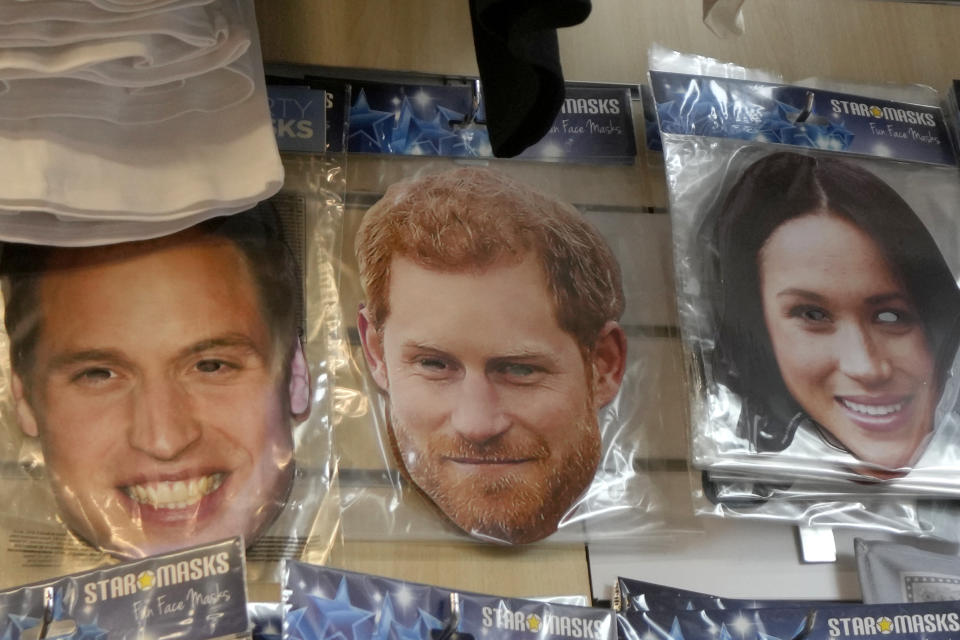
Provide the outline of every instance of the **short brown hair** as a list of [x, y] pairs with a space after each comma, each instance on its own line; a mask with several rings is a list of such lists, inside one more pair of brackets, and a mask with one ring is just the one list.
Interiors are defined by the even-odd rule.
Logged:
[[389, 314], [390, 263], [397, 254], [425, 268], [441, 271], [481, 271], [505, 259], [518, 261], [531, 251], [540, 259], [553, 297], [558, 325], [577, 339], [582, 349], [592, 350], [606, 322], [619, 319], [624, 308], [620, 268], [607, 243], [578, 210], [501, 173], [471, 166], [393, 184], [381, 199], [368, 210], [358, 232], [356, 242], [361, 280], [373, 326], [381, 330]]
[[291, 352], [299, 335], [298, 303], [301, 299], [300, 272], [294, 256], [283, 238], [276, 212], [268, 201], [246, 211], [201, 222], [185, 231], [158, 238], [102, 247], [62, 247], [38, 245], [3, 244], [0, 265], [0, 277], [5, 305], [4, 324], [10, 343], [11, 370], [27, 379], [32, 371], [35, 346], [40, 335], [43, 320], [39, 300], [39, 285], [51, 259], [58, 255], [104, 255], [104, 259], [114, 259], [125, 251], [132, 253], [177, 242], [179, 238], [206, 238], [228, 242], [237, 248], [249, 268], [258, 297], [260, 311], [279, 353]]

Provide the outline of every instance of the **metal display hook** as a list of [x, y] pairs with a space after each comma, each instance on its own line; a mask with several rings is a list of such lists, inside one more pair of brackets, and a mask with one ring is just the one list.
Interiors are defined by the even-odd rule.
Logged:
[[450, 615], [444, 627], [434, 633], [433, 640], [450, 640], [455, 634], [461, 618], [461, 608], [459, 594], [453, 591], [450, 595]]
[[55, 607], [54, 586], [44, 587], [43, 596], [43, 611], [41, 617], [41, 624], [23, 631], [20, 635], [20, 640], [44, 640], [73, 635], [77, 629], [76, 623], [72, 620], [53, 620]]
[[473, 635], [458, 630], [462, 617], [462, 608], [460, 596], [457, 592], [452, 592], [449, 597], [450, 605], [450, 614], [443, 628], [431, 631], [431, 640], [475, 640]]
[[462, 121], [455, 122], [451, 122], [455, 128], [463, 128], [472, 125], [486, 125], [486, 120], [477, 117], [482, 100], [482, 87], [479, 79], [471, 79], [472, 97], [470, 112], [466, 114]]

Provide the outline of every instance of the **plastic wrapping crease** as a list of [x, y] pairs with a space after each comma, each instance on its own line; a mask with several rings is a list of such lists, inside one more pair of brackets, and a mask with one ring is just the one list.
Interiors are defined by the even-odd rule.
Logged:
[[[695, 373], [691, 394], [692, 462], [704, 472], [703, 488], [696, 491], [697, 513], [954, 537], [944, 522], [924, 515], [929, 498], [957, 496], [960, 452], [957, 435], [956, 282], [960, 269], [960, 236], [955, 207], [960, 191], [956, 166], [925, 164], [753, 140], [716, 137], [677, 128], [661, 130], [669, 191], [680, 321], [685, 354]], [[890, 256], [877, 258], [886, 267], [843, 272], [863, 277], [847, 281], [899, 291], [902, 304], [872, 303], [854, 290], [844, 310], [824, 295], [783, 309], [783, 322], [757, 291], [763, 326], [735, 347], [729, 338], [754, 303], [746, 293], [737, 307], [731, 292], [751, 276], [724, 271], [717, 281], [715, 265], [745, 264], [718, 244], [726, 212], [771, 186], [757, 180], [754, 193], [736, 191], [754, 175], [774, 175], [776, 166], [797, 166], [795, 178], [772, 189], [795, 194], [785, 207], [799, 207], [806, 188], [800, 174], [812, 163], [893, 192], [888, 201], [903, 199], [905, 206], [886, 203], [863, 215], [881, 220], [868, 233], [883, 235], [883, 224], [921, 229], [917, 232], [892, 232], [911, 241], [904, 268]], [[863, 325], [890, 322], [916, 346], [904, 356], [883, 355], [879, 378], [856, 385], [837, 386], [838, 372], [813, 379], [812, 368], [825, 362], [811, 341], [803, 356], [793, 347], [803, 338], [774, 342], [774, 368], [766, 378], [780, 380], [781, 393], [751, 389], [758, 398], [745, 399], [742, 380], [759, 379], [755, 371], [767, 371], [763, 345], [778, 339], [779, 327], [804, 325], [807, 337], [818, 320], [821, 337], [834, 325], [841, 332], [851, 313], [860, 313]], [[656, 47], [650, 53], [650, 70], [788, 85], [773, 74]], [[724, 127], [753, 108], [705, 78], [703, 93], [689, 93], [683, 106], [692, 127]], [[826, 91], [855, 91], [867, 100], [908, 100], [917, 105], [937, 105], [936, 93], [925, 87], [854, 87], [817, 79], [797, 84]], [[753, 269], [762, 283], [781, 283], [777, 265], [789, 262], [786, 227], [774, 226], [760, 245]], [[844, 221], [814, 231], [824, 238], [849, 238], [844, 256], [866, 265], [882, 242]], [[807, 213], [820, 207], [857, 211], [857, 196], [850, 196], [852, 205], [830, 205], [845, 188], [828, 186], [813, 196], [821, 204], [785, 217], [796, 240], [815, 219]], [[944, 286], [936, 297], [910, 289], [899, 268], [920, 269]], [[795, 297], [822, 284], [811, 277], [811, 268], [830, 258], [805, 247], [805, 280], [789, 289]], [[842, 116], [813, 112], [807, 130], [821, 125], [828, 135], [845, 135]], [[776, 406], [800, 408], [794, 421], [782, 429]], [[840, 402], [862, 431], [846, 427], [845, 417], [834, 418]], [[753, 242], [740, 232], [734, 232], [731, 248]], [[730, 111], [708, 113], [714, 98]], [[820, 217], [815, 224], [830, 225], [836, 214]], [[815, 404], [832, 387], [831, 401]], [[838, 347], [831, 362], [841, 359], [844, 347]], [[870, 341], [874, 355], [886, 348]], [[776, 407], [758, 412], [757, 403]], [[829, 424], [823, 428], [811, 415]]]
[[[289, 556], [322, 563], [337, 539], [340, 513], [331, 423], [335, 401], [332, 374], [343, 355], [334, 256], [339, 247], [345, 183], [342, 155], [285, 155], [286, 185], [278, 195], [252, 212], [204, 223], [221, 237], [194, 230], [159, 240], [93, 249], [50, 250], [45, 270], [27, 273], [38, 284], [39, 314], [18, 302], [16, 316], [5, 318], [22, 332], [41, 334], [30, 349], [15, 349], [34, 359], [11, 372], [9, 335], [2, 331], [0, 379], [0, 563], [4, 568], [0, 582], [10, 584], [82, 570], [117, 557], [135, 557], [202, 542], [216, 531], [247, 536], [248, 579], [252, 582], [278, 582], [279, 560]], [[73, 307], [70, 314], [57, 313], [47, 292], [74, 276], [85, 276], [83, 288], [60, 299]], [[62, 389], [55, 403], [45, 391], [25, 391], [28, 385]], [[40, 365], [53, 352], [60, 354], [53, 374]], [[300, 337], [291, 342], [279, 338], [281, 324]], [[22, 302], [31, 290], [29, 277], [14, 298]], [[66, 427], [83, 430], [83, 441], [72, 441]], [[67, 423], [60, 411], [69, 401], [73, 407]], [[18, 252], [6, 245], [3, 264]], [[36, 326], [43, 309], [51, 309], [50, 317]], [[150, 401], [162, 389], [163, 405]]]
[[[345, 539], [441, 540], [462, 538], [465, 532], [482, 541], [505, 543], [616, 540], [631, 545], [697, 530], [686, 489], [691, 485], [685, 462], [683, 379], [676, 337], [671, 334], [673, 295], [668, 255], [663, 253], [668, 231], [665, 216], [637, 207], [609, 204], [630, 191], [626, 183], [618, 186], [616, 175], [636, 179], [628, 168], [605, 168], [614, 191], [583, 203], [576, 167], [504, 161], [481, 164], [439, 160], [396, 159], [370, 156], [352, 163], [339, 278], [341, 307], [347, 324], [370, 308], [361, 286], [354, 242], [366, 212], [394, 183], [447, 174], [452, 170], [467, 183], [473, 174], [509, 174], [510, 189], [522, 191], [532, 188], [553, 199], [576, 204], [582, 217], [599, 232], [620, 264], [626, 305], [619, 322], [626, 336], [626, 358], [619, 393], [596, 413], [601, 446], [596, 471], [586, 490], [569, 498], [555, 525], [504, 533], [489, 516], [518, 518], [497, 505], [517, 504], [528, 512], [533, 509], [510, 492], [479, 484], [446, 502], [445, 509], [435, 507], [436, 489], [416, 469], [429, 454], [408, 442], [399, 446], [413, 466], [401, 463], [386, 420], [391, 399], [383, 379], [369, 374], [362, 337], [372, 326], [350, 328], [349, 356], [340, 361], [337, 373], [337, 440], [340, 459]], [[520, 325], [498, 326], [500, 316], [485, 316], [480, 309], [472, 319], [457, 319], [460, 344], [445, 344], [437, 319], [450, 314], [449, 304], [437, 294], [410, 312], [424, 315], [413, 325], [439, 327], [436, 335], [411, 338], [410, 344], [430, 343], [431, 355], [407, 356], [413, 365], [387, 364], [387, 376], [439, 376], [438, 369], [453, 373], [444, 385], [460, 385], [460, 370], [472, 379], [468, 352], [480, 327], [486, 327], [483, 340], [510, 340]], [[508, 394], [518, 395], [497, 371], [532, 373], [548, 366], [531, 356], [524, 360], [516, 348], [491, 348], [485, 374], [501, 403]], [[452, 417], [442, 418], [444, 397], [438, 387], [423, 396], [420, 418], [441, 420], [434, 433], [453, 432]], [[523, 293], [505, 283], [501, 287], [515, 302], [505, 303], [503, 316], [534, 310], [535, 289]], [[445, 275], [453, 279], [475, 271], [461, 267], [448, 274], [441, 268], [421, 270], [417, 277], [437, 276], [436, 281], [418, 290], [433, 294], [445, 289]], [[554, 421], [544, 441], [545, 450], [571, 449], [569, 428]], [[492, 409], [513, 415], [514, 424], [505, 434], [506, 441], [529, 436], [531, 424], [514, 409]], [[485, 276], [504, 266], [496, 261], [460, 283], [478, 287]], [[471, 468], [467, 456], [490, 456], [488, 444], [475, 444], [464, 450], [464, 467]], [[394, 374], [390, 366], [431, 367], [431, 373]], [[482, 483], [502, 472], [491, 467], [485, 472], [473, 470], [475, 481]], [[456, 509], [469, 502], [480, 515], [472, 522]], [[392, 316], [384, 324], [389, 359]], [[487, 205], [474, 203], [464, 215], [472, 215]], [[406, 274], [417, 273], [417, 264], [405, 264]], [[464, 303], [476, 303], [483, 294], [475, 292]], [[536, 402], [529, 391], [525, 411]], [[382, 339], [376, 333], [367, 333], [366, 341]], [[386, 199], [403, 197], [395, 188]], [[505, 471], [504, 487], [514, 483]], [[397, 276], [391, 264], [390, 287]], [[393, 379], [391, 393], [400, 388]]]

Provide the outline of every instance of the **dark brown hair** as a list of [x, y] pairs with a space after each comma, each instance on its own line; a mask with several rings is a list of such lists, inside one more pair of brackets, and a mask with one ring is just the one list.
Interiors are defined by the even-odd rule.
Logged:
[[760, 302], [759, 255], [769, 237], [780, 225], [819, 210], [850, 222], [870, 236], [908, 292], [923, 324], [929, 349], [936, 359], [937, 382], [941, 389], [957, 345], [957, 324], [960, 317], [960, 292], [949, 267], [928, 230], [898, 192], [872, 173], [846, 160], [781, 151], [763, 157], [749, 165], [707, 214], [698, 239], [697, 251], [704, 256], [703, 285], [706, 296], [711, 296], [711, 321], [716, 333], [716, 344], [704, 362], [711, 370], [713, 380], [726, 386], [745, 400], [738, 431], [761, 451], [779, 451], [791, 443], [797, 422], [793, 418], [802, 411], [785, 386], [774, 355]]
[[229, 216], [211, 219], [182, 232], [161, 238], [107, 246], [73, 248], [18, 244], [3, 244], [0, 266], [5, 304], [4, 322], [10, 342], [11, 369], [26, 378], [32, 370], [34, 349], [44, 323], [38, 303], [38, 284], [53, 256], [69, 258], [70, 253], [81, 252], [88, 256], [102, 253], [106, 259], [114, 259], [125, 251], [135, 252], [149, 250], [151, 246], [174, 242], [180, 237], [228, 241], [240, 251], [253, 277], [263, 319], [271, 333], [279, 353], [284, 353], [293, 347], [299, 332], [298, 304], [301, 298], [299, 268], [287, 244], [283, 241], [275, 214], [268, 202], [249, 210]]

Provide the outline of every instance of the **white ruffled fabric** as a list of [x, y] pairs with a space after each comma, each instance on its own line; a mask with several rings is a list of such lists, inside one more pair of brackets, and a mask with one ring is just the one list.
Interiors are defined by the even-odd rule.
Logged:
[[7, 24], [31, 22], [40, 22], [48, 20], [66, 20], [76, 22], [109, 22], [123, 20], [133, 15], [147, 15], [180, 10], [186, 8], [214, 4], [217, 0], [166, 0], [133, 4], [123, 3], [119, 5], [108, 0], [17, 0], [13, 2], [7, 2], [0, 5], [0, 24]]
[[0, 193], [0, 240], [79, 246], [153, 237], [177, 231], [208, 218], [241, 211], [274, 194], [282, 186], [283, 172], [270, 120], [252, 0], [19, 0], [0, 4], [0, 175], [4, 175], [4, 188]]

